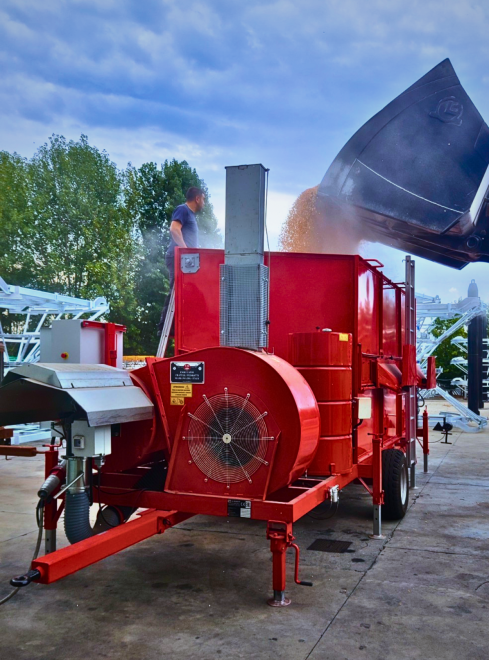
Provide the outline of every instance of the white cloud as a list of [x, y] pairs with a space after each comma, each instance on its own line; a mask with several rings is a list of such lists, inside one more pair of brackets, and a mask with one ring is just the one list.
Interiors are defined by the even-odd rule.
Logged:
[[283, 225], [291, 208], [297, 197], [298, 196], [289, 193], [285, 193], [270, 189], [268, 194], [267, 217], [267, 224], [270, 247], [271, 250], [277, 250], [280, 233]]
[[[224, 224], [225, 166], [258, 161], [271, 168], [268, 219], [271, 248], [276, 249], [282, 225], [295, 198], [305, 189], [317, 184], [341, 146], [369, 117], [446, 56], [450, 56], [483, 115], [489, 116], [489, 79], [487, 75], [489, 4], [456, 0], [414, 0], [407, 4], [402, 0], [319, 0], [225, 3], [220, 0], [160, 0], [154, 3], [136, 3], [132, 0], [75, 0], [66, 4], [50, 0], [3, 0], [0, 15], [0, 66], [3, 72], [0, 93], [0, 148], [30, 156], [54, 132], [76, 139], [84, 132], [95, 146], [106, 149], [119, 166], [175, 158], [188, 160], [208, 184], [221, 228]], [[488, 265], [474, 264], [459, 272], [417, 258], [417, 289], [450, 300], [457, 294], [464, 295], [471, 278], [476, 279], [482, 298], [489, 300]], [[384, 260], [387, 273], [395, 280], [403, 279], [403, 253], [375, 243], [362, 246], [364, 255]]]

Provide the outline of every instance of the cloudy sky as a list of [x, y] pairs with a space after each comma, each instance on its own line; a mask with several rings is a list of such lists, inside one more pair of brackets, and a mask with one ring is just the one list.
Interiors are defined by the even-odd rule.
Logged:
[[[280, 227], [298, 193], [318, 183], [342, 145], [371, 116], [444, 58], [449, 56], [465, 88], [484, 117], [489, 121], [489, 3], [485, 0], [306, 0], [294, 1], [240, 0], [0, 0], [0, 148], [29, 156], [54, 132], [75, 139], [83, 132], [95, 146], [106, 149], [119, 167], [170, 158], [186, 159], [208, 183], [219, 222], [224, 223], [224, 166], [233, 164], [261, 162], [270, 169], [269, 224], [272, 247], [276, 245]], [[471, 278], [476, 278], [482, 296], [489, 301], [489, 264], [474, 264], [459, 272], [417, 259], [417, 290], [440, 295], [445, 302], [464, 296]], [[401, 276], [402, 254], [379, 245], [368, 246], [369, 256], [382, 258], [393, 277]]]

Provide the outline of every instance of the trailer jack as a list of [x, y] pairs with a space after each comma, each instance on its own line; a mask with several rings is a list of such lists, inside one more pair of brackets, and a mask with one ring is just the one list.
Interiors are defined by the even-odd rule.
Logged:
[[273, 559], [273, 598], [267, 600], [267, 604], [273, 607], [284, 607], [291, 604], [291, 600], [285, 596], [286, 572], [286, 552], [289, 547], [295, 548], [295, 565], [294, 580], [299, 585], [313, 587], [313, 582], [299, 580], [299, 571], [300, 549], [294, 542], [295, 538], [292, 533], [292, 524], [275, 521], [269, 521], [267, 528], [267, 537], [270, 541], [270, 547]]

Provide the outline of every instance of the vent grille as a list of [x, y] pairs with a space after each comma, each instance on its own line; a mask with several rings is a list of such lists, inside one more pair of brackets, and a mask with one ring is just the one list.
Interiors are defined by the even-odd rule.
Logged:
[[265, 421], [266, 411], [262, 413], [249, 401], [250, 395], [244, 397], [229, 393], [225, 387], [224, 393], [207, 398], [204, 394], [204, 401], [197, 409], [194, 414], [188, 413], [190, 420], [187, 439], [190, 453], [195, 464], [208, 479], [229, 485], [246, 480], [251, 483], [253, 474], [263, 465], [270, 465], [265, 459], [269, 442], [275, 438], [269, 437]]
[[268, 346], [268, 267], [261, 264], [243, 265], [237, 265], [221, 264], [220, 269], [221, 284], [220, 289], [220, 345], [225, 346], [230, 346], [257, 350]]

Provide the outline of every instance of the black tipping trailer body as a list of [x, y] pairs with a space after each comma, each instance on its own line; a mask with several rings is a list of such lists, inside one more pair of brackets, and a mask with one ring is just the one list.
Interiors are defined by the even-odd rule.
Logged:
[[447, 58], [385, 107], [358, 130], [338, 154], [320, 184], [318, 196], [319, 203], [348, 215], [354, 214], [366, 230], [369, 238], [458, 269], [474, 261], [489, 261], [489, 227], [488, 208], [489, 168], [489, 129], [460, 83], [450, 62]]

